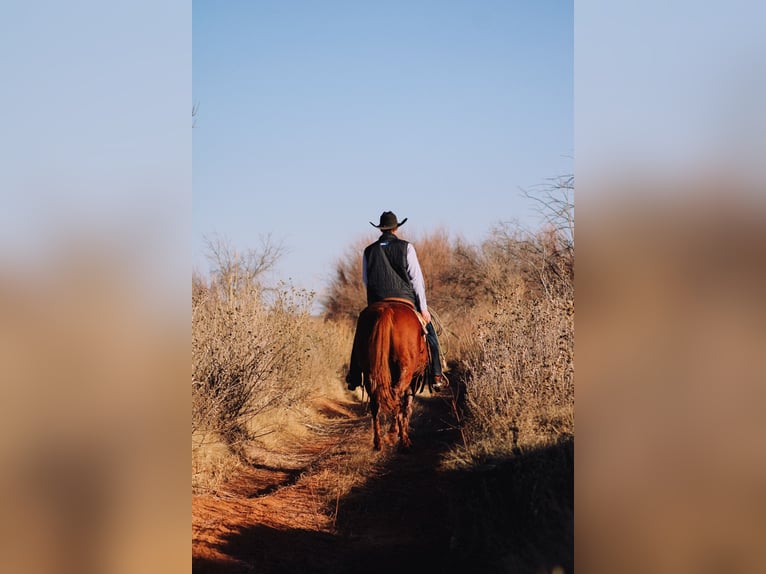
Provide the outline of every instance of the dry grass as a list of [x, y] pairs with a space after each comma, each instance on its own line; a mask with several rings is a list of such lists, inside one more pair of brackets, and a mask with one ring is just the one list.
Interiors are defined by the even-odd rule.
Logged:
[[240, 438], [247, 438], [245, 423], [258, 414], [281, 405], [299, 401], [305, 396], [306, 386], [302, 384], [301, 370], [310, 351], [306, 337], [308, 306], [301, 293], [283, 291], [278, 293], [275, 302], [270, 305], [264, 304], [262, 291], [257, 284], [247, 283], [225, 291], [220, 284], [196, 285], [192, 311], [193, 363], [194, 430], [211, 429], [218, 431], [232, 444]]
[[574, 432], [573, 409], [574, 402], [573, 361], [573, 300], [530, 299], [520, 286], [513, 294], [499, 303], [494, 312], [479, 322], [473, 341], [473, 348], [464, 357], [464, 362], [471, 375], [467, 396], [470, 415], [467, 419], [467, 444], [456, 455], [472, 458], [507, 455], [520, 448], [537, 447], [548, 442], [556, 442], [563, 436], [570, 436]]
[[282, 284], [268, 289], [264, 287], [246, 259], [228, 255], [224, 258], [227, 264], [208, 278], [194, 277], [192, 299], [192, 429], [193, 487], [199, 491], [217, 487], [245, 463], [255, 460], [262, 462], [269, 449], [270, 440], [298, 442], [304, 438], [303, 432], [314, 414], [311, 409], [312, 401], [321, 396], [335, 396], [343, 390], [338, 380], [352, 335], [347, 327], [326, 322], [309, 314], [314, 295]]
[[192, 436], [192, 486], [193, 492], [215, 492], [222, 488], [229, 479], [245, 467], [240, 458], [232, 455], [231, 450], [220, 440], [213, 439], [209, 436], [201, 436], [197, 434]]

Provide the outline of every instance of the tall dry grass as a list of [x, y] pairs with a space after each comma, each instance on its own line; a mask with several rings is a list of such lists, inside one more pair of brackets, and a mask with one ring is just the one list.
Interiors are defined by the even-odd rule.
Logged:
[[290, 290], [278, 291], [272, 304], [265, 304], [262, 288], [256, 283], [246, 281], [236, 286], [195, 281], [193, 288], [192, 322], [193, 382], [193, 431], [215, 430], [232, 446], [250, 437], [251, 432], [246, 423], [265, 411], [305, 399], [308, 388], [305, 378], [300, 376], [310, 346], [306, 340], [310, 301], [305, 293]]
[[340, 393], [339, 373], [352, 335], [346, 327], [330, 324], [310, 314], [314, 294], [285, 284], [267, 288], [261, 281], [262, 269], [253, 268], [253, 258], [226, 253], [226, 266], [218, 266], [207, 278], [195, 274], [192, 279], [192, 451], [195, 488], [202, 489], [221, 484], [237, 469], [251, 461], [253, 449], [260, 439], [289, 430], [294, 434], [312, 399], [322, 394]]
[[521, 446], [533, 447], [550, 440], [557, 440], [561, 434], [573, 434], [573, 302], [569, 300], [529, 299], [522, 286], [517, 291], [501, 302], [491, 316], [479, 322], [472, 349], [464, 362], [472, 376], [466, 399], [471, 413], [467, 420], [467, 443], [464, 448], [473, 455], [506, 454]]
[[481, 249], [490, 305], [480, 310], [473, 330], [463, 335], [460, 359], [471, 378], [467, 394], [469, 414], [466, 420], [467, 442], [459, 454], [470, 459], [506, 455], [520, 448], [535, 448], [574, 433], [574, 325], [573, 250], [555, 233], [548, 230], [533, 235], [510, 232], [507, 227], [496, 228]]

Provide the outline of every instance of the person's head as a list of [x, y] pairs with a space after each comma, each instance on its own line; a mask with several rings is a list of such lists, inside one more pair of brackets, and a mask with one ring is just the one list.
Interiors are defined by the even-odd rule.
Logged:
[[400, 222], [395, 214], [390, 211], [386, 211], [381, 214], [378, 226], [371, 222], [370, 224], [379, 229], [383, 233], [396, 233], [399, 227], [407, 221], [406, 217]]

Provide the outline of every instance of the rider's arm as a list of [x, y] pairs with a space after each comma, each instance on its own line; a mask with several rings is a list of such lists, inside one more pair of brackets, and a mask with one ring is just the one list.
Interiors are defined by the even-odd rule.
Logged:
[[425, 284], [418, 258], [415, 249], [412, 244], [408, 244], [407, 249], [407, 272], [415, 292], [417, 298], [420, 311], [425, 315], [428, 311], [425, 290]]

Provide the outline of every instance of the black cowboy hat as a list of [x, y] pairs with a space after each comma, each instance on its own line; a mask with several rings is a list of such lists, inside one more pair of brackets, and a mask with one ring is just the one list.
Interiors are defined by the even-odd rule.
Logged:
[[382, 213], [380, 217], [380, 221], [379, 225], [375, 225], [374, 223], [370, 222], [371, 225], [381, 230], [389, 230], [394, 229], [402, 225], [406, 222], [408, 218], [404, 218], [401, 222], [398, 222], [397, 216], [391, 211], [387, 211]]

